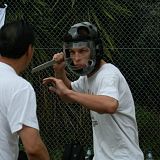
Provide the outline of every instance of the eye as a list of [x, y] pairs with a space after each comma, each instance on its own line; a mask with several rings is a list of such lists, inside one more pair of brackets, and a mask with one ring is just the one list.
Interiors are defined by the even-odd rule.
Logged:
[[90, 51], [89, 50], [88, 48], [84, 48], [80, 50], [81, 53], [85, 53]]
[[75, 54], [75, 52], [73, 50], [69, 50], [70, 56], [76, 55]]

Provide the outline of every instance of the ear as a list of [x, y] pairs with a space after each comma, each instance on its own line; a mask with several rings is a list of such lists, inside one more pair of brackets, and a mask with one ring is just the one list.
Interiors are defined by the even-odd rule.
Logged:
[[34, 47], [30, 44], [27, 50], [27, 53], [26, 53], [30, 60], [32, 58], [34, 50]]
[[30, 44], [28, 47], [27, 51], [27, 55], [30, 56], [33, 54], [34, 49], [32, 45]]

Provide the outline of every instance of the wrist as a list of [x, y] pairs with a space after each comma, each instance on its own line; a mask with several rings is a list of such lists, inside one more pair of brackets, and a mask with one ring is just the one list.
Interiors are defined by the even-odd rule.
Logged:
[[65, 70], [60, 70], [62, 71], [55, 71], [55, 76], [56, 78], [60, 78], [65, 76]]

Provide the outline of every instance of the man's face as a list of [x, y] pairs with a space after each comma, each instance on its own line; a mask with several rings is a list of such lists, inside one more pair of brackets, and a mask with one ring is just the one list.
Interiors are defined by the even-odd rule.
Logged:
[[90, 56], [91, 52], [90, 48], [86, 47], [79, 47], [77, 48], [73, 48], [69, 50], [70, 54], [70, 58], [72, 59], [73, 63], [78, 70], [78, 68], [80, 69], [88, 65], [88, 61], [90, 60]]

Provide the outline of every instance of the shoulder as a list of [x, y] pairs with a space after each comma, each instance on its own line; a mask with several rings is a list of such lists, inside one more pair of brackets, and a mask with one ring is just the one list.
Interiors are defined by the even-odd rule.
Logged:
[[31, 88], [33, 88], [30, 82], [22, 77], [19, 77], [20, 84], [26, 86], [27, 86]]
[[119, 70], [116, 66], [111, 63], [105, 63], [102, 67], [101, 66], [102, 70], [115, 71], [119, 71]]
[[15, 91], [19, 92], [23, 92], [24, 91], [25, 92], [27, 90], [31, 92], [34, 92], [33, 85], [32, 87], [31, 83], [22, 77], [17, 75], [17, 76], [14, 77], [12, 83], [12, 85]]
[[117, 75], [117, 76], [122, 73], [120, 71], [116, 66], [112, 65], [114, 64], [108, 63], [104, 63], [106, 64], [103, 64], [97, 72], [97, 75], [102, 76], [102, 77], [105, 76]]

